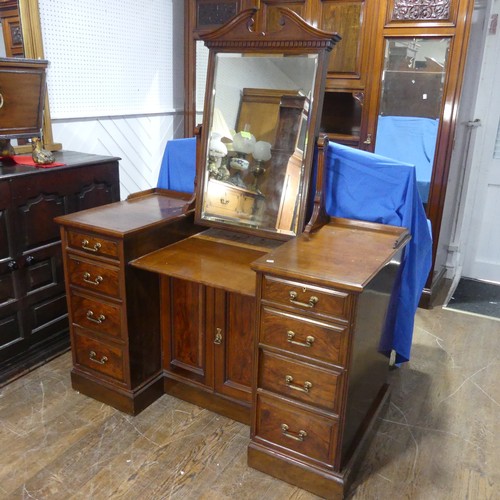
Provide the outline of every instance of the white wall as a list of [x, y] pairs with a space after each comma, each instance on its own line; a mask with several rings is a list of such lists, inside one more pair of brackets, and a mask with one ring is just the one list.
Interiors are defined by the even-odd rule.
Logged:
[[45, 58], [50, 61], [47, 80], [53, 127], [54, 141], [62, 143], [64, 149], [120, 157], [121, 197], [125, 198], [129, 193], [155, 186], [165, 145], [169, 139], [183, 136], [183, 2], [176, 0], [124, 0], [115, 3], [96, 0], [75, 3], [71, 0], [39, 0]]

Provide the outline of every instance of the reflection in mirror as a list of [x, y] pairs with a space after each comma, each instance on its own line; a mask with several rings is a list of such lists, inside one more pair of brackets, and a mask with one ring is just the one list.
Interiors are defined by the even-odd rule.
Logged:
[[417, 186], [424, 205], [428, 199], [441, 110], [450, 41], [450, 38], [392, 38], [386, 40], [384, 68], [382, 79], [382, 88], [376, 138], [375, 153], [414, 165], [416, 169]]
[[202, 219], [279, 233], [293, 235], [297, 232], [298, 211], [301, 201], [301, 182], [303, 178], [309, 106], [318, 62], [318, 54], [284, 56], [280, 54], [260, 56], [226, 53], [218, 53], [215, 59], [215, 74], [210, 108], [212, 112], [209, 124], [209, 144], [207, 150]]

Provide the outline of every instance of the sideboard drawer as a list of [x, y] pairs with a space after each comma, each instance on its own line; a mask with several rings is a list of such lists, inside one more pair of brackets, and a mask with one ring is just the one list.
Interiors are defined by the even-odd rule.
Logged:
[[119, 250], [118, 243], [115, 241], [106, 239], [101, 236], [94, 235], [73, 231], [68, 231], [67, 236], [68, 246], [71, 248], [86, 252], [90, 255], [99, 256], [103, 256], [118, 259], [119, 255]]
[[329, 467], [334, 461], [338, 437], [338, 420], [334, 418], [328, 418], [273, 398], [259, 394], [257, 400], [256, 439], [265, 441], [273, 445], [299, 454], [302, 459], [311, 462], [316, 460]]
[[271, 302], [304, 311], [326, 315], [337, 318], [342, 321], [347, 321], [349, 317], [350, 296], [348, 293], [330, 289], [322, 288], [303, 283], [283, 280], [269, 276], [264, 276], [262, 294], [262, 299]]
[[122, 338], [121, 311], [121, 306], [96, 300], [73, 293], [71, 297], [71, 303], [72, 319], [73, 323], [82, 327], [88, 329], [116, 338]]
[[283, 356], [261, 350], [259, 363], [261, 367], [259, 374], [258, 386], [264, 389], [338, 414], [340, 405], [340, 400], [342, 377], [341, 373], [329, 370], [305, 363], [295, 361]]
[[120, 294], [120, 288], [119, 269], [114, 267], [102, 265], [75, 257], [69, 254], [68, 263], [68, 271], [70, 284], [74, 285], [96, 292], [119, 298]]
[[259, 341], [263, 344], [285, 350], [289, 352], [327, 362], [341, 366], [345, 366], [345, 347], [348, 340], [348, 327], [330, 324], [288, 313], [267, 307], [263, 307], [262, 310]]
[[81, 334], [75, 331], [74, 342], [75, 340], [74, 351], [76, 359], [76, 363], [90, 369], [113, 378], [120, 381], [124, 381], [123, 357], [123, 353], [121, 348], [117, 346], [111, 346], [94, 339]]

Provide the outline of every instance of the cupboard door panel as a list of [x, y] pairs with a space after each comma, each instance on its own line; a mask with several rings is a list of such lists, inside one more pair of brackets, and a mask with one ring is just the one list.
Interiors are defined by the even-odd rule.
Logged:
[[253, 353], [253, 337], [255, 326], [255, 298], [233, 293], [226, 293], [220, 290], [215, 290], [215, 336], [218, 332], [221, 337], [214, 339], [215, 381], [215, 390], [230, 397], [250, 403], [251, 399], [251, 385]]
[[329, 67], [328, 69], [329, 73], [335, 73], [337, 77], [346, 77], [359, 79], [361, 76], [361, 67], [362, 45], [365, 27], [363, 25], [363, 21], [365, 6], [365, 1], [342, 1], [322, 1], [320, 28], [326, 31], [337, 32], [342, 38], [330, 55]]
[[206, 380], [206, 352], [205, 341], [207, 334], [206, 330], [207, 316], [206, 312], [208, 303], [212, 302], [213, 309], [213, 300], [209, 289], [201, 284], [180, 279], [164, 278], [162, 282], [162, 325], [164, 344], [164, 368], [176, 374], [208, 385], [210, 380]]

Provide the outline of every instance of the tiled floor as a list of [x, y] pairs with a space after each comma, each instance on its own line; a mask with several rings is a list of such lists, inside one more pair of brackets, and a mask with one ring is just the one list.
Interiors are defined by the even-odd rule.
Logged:
[[[246, 458], [249, 430], [246, 426], [166, 395], [136, 417], [128, 416], [73, 391], [69, 381], [70, 355], [65, 354], [0, 390], [0, 499], [103, 499], [114, 498], [137, 499], [313, 499], [312, 495], [246, 466]], [[356, 499], [478, 499], [500, 499], [500, 322], [436, 308], [418, 311], [411, 362], [389, 373], [393, 388], [392, 402], [369, 449], [349, 497]]]

